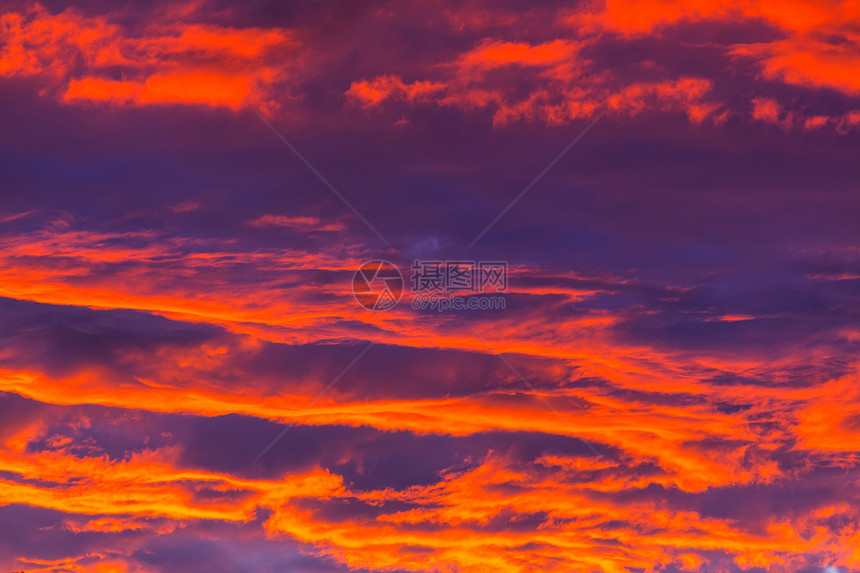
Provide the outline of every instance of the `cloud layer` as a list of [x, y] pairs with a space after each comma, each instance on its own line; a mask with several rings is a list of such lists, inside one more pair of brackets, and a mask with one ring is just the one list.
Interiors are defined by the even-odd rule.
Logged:
[[[860, 232], [858, 228], [858, 11], [852, 1], [722, 2], [652, 0], [563, 3], [311, 3], [10, 3], [0, 16], [0, 119], [5, 136], [0, 153], [0, 571], [202, 572], [457, 571], [749, 572], [860, 571], [860, 370]], [[413, 260], [504, 260], [510, 264], [504, 310], [441, 313], [412, 309], [409, 294], [391, 311], [367, 312], [352, 297], [352, 274], [364, 261], [382, 258], [408, 273]], [[534, 179], [601, 112], [601, 120], [539, 180]], [[468, 251], [467, 246], [526, 187], [530, 190]], [[285, 146], [253, 112], [260, 112], [302, 155]], [[361, 213], [393, 246], [385, 246], [353, 211]]]

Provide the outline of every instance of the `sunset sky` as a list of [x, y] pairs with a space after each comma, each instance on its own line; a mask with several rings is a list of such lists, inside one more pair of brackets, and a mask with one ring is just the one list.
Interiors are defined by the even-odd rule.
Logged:
[[[860, 2], [856, 0], [381, 0], [0, 2], [0, 572], [174, 573], [359, 572], [860, 573]], [[409, 270], [416, 260], [507, 262], [504, 309], [414, 309]], [[352, 293], [356, 269], [372, 259], [389, 261], [403, 273], [404, 295], [390, 310], [366, 310]]]

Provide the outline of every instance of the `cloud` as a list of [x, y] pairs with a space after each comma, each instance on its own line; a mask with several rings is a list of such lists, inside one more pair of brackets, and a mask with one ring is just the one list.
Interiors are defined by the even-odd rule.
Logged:
[[440, 83], [422, 82], [405, 83], [402, 79], [396, 76], [381, 76], [369, 81], [360, 81], [352, 83], [346, 95], [357, 100], [365, 107], [379, 104], [386, 99], [393, 98], [413, 102], [429, 99], [432, 94], [443, 89], [444, 85]]
[[322, 223], [317, 217], [292, 217], [281, 215], [265, 214], [258, 218], [248, 222], [249, 226], [262, 228], [269, 227], [282, 227], [292, 229], [299, 232], [308, 232], [315, 231], [332, 232], [345, 230], [345, 227], [339, 223]]
[[[826, 11], [810, 0], [799, 0], [784, 10], [757, 0], [724, 3], [659, 0], [644, 2], [614, 1], [585, 3], [575, 9], [547, 6], [515, 17], [507, 8], [465, 5], [457, 11], [448, 10], [440, 33], [458, 37], [459, 54], [440, 49], [412, 61], [360, 53], [368, 71], [337, 70], [346, 100], [369, 110], [383, 105], [452, 107], [467, 113], [490, 113], [496, 126], [525, 121], [557, 125], [592, 116], [601, 108], [628, 117], [648, 112], [684, 113], [691, 121], [722, 123], [730, 118], [759, 119], [740, 100], [774, 98], [774, 85], [780, 86], [778, 101], [795, 119], [779, 123], [788, 129], [834, 129], [839, 132], [854, 130], [858, 88], [851, 72], [857, 67], [856, 32], [847, 23], [857, 16], [850, 1], [835, 2]], [[0, 54], [0, 74], [9, 77], [39, 77], [43, 93], [51, 93], [67, 104], [106, 104], [117, 106], [180, 104], [227, 108], [236, 111], [256, 106], [271, 114], [293, 116], [298, 110], [307, 113], [318, 76], [313, 68], [343, 58], [341, 44], [314, 37], [299, 27], [249, 25], [228, 27], [215, 18], [216, 10], [195, 4], [171, 13], [157, 7], [141, 13], [142, 21], [133, 28], [107, 13], [98, 15], [70, 8], [55, 14], [38, 4], [26, 10], [5, 12], [1, 21], [7, 40]], [[795, 88], [836, 90], [844, 99], [823, 113], [812, 114], [816, 96], [791, 90]], [[702, 64], [691, 70], [670, 46], [698, 54]], [[544, 26], [541, 36], [518, 34], [517, 25], [527, 30]], [[422, 18], [423, 4], [409, 8], [412, 17]], [[732, 36], [731, 28], [749, 30], [742, 36]], [[367, 20], [369, 26], [382, 26], [382, 21]], [[725, 90], [735, 84], [734, 94]]]
[[[721, 3], [662, 0], [631, 2], [623, 1], [589, 2], [575, 9], [558, 9], [553, 21], [551, 7], [520, 15], [524, 27], [546, 20], [550, 22], [540, 42], [510, 41], [515, 25], [505, 17], [505, 8], [476, 10], [471, 26], [497, 36], [476, 38], [472, 47], [453, 59], [409, 70], [411, 82], [392, 74], [354, 81], [345, 95], [366, 107], [382, 105], [386, 100], [416, 107], [431, 104], [458, 108], [464, 111], [491, 110], [495, 126], [521, 121], [562, 124], [594, 115], [599, 108], [631, 117], [646, 112], [683, 112], [696, 124], [708, 120], [719, 124], [730, 118], [750, 119], [739, 99], [744, 95], [714, 89], [714, 84], [741, 83], [760, 100], [773, 90], [772, 83], [809, 88], [833, 88], [845, 96], [843, 105], [815, 120], [807, 110], [781, 95], [781, 100], [800, 118], [780, 124], [789, 129], [848, 128], [844, 118], [856, 105], [857, 90], [850, 71], [856, 67], [855, 31], [845, 24], [854, 18], [850, 2], [840, 2], [824, 11], [814, 2], [799, 1], [785, 10], [755, 0]], [[691, 68], [682, 71], [675, 47], [702, 56], [694, 75]], [[731, 37], [731, 27], [750, 29], [745, 37]], [[725, 26], [726, 34], [712, 33], [707, 27]], [[760, 73], [749, 73], [750, 62]], [[560, 23], [567, 27], [567, 34], [561, 34]]]
[[40, 76], [67, 103], [108, 103], [114, 105], [194, 104], [238, 109], [248, 105], [266, 104], [267, 88], [287, 75], [286, 61], [273, 59], [279, 50], [290, 49], [294, 42], [286, 30], [250, 28], [242, 29], [201, 24], [186, 24], [166, 18], [148, 22], [140, 36], [135, 36], [107, 16], [87, 16], [72, 7], [54, 15], [38, 3], [25, 11], [4, 13], [0, 20], [5, 39], [0, 55], [0, 76]]
[[[856, 133], [859, 106], [843, 68], [853, 65], [852, 7], [845, 3], [686, 2], [519, 3], [467, 0], [461, 3], [305, 3], [81, 4], [80, 8], [26, 8], [5, 11], [0, 66], [5, 142], [0, 158], [0, 317], [0, 569], [63, 571], [463, 571], [750, 572], [860, 571], [858, 496], [858, 344], [860, 340]], [[350, 286], [354, 270], [369, 258], [390, 258], [407, 274], [413, 258], [453, 258], [573, 140], [577, 125], [606, 108], [608, 114], [478, 243], [474, 258], [510, 262], [505, 311], [442, 314], [412, 311], [408, 299], [384, 314], [355, 305]], [[403, 251], [380, 251], [372, 236], [251, 113], [260, 106], [303, 154]], [[261, 460], [254, 457], [284, 432]]]

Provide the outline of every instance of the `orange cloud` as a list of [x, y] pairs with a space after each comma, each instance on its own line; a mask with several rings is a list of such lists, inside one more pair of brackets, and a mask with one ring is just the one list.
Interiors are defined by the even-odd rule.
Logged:
[[764, 78], [802, 86], [833, 88], [851, 95], [860, 94], [860, 83], [856, 71], [860, 65], [860, 52], [857, 48], [860, 37], [855, 24], [860, 18], [860, 7], [852, 0], [821, 2], [814, 0], [793, 0], [777, 3], [760, 0], [734, 0], [730, 2], [717, 2], [710, 0], [606, 0], [566, 14], [566, 22], [572, 27], [596, 32], [607, 31], [625, 36], [640, 36], [662, 33], [667, 27], [705, 21], [720, 21], [734, 23], [746, 21], [763, 21], [785, 33], [785, 39], [765, 43], [734, 45], [728, 52], [759, 60]]
[[[0, 350], [0, 390], [49, 404], [99, 406], [191, 416], [244, 415], [307, 426], [374, 429], [382, 433], [469, 438], [542, 434], [550, 443], [583, 438], [600, 449], [597, 456], [550, 451], [535, 456], [485, 450], [410, 487], [356, 486], [335, 470], [317, 465], [271, 477], [187, 467], [180, 445], [135, 451], [118, 460], [105, 454], [83, 457], [78, 449], [88, 438], [52, 431], [50, 414], [0, 429], [0, 504], [19, 504], [65, 512], [61, 527], [72, 533], [165, 535], [202, 521], [257, 527], [274, 540], [297, 540], [340, 564], [379, 571], [607, 571], [753, 567], [787, 572], [808, 569], [807, 556], [860, 569], [860, 512], [856, 503], [812, 496], [790, 511], [767, 513], [750, 504], [750, 523], [700, 508], [705, 495], [729, 491], [756, 497], [767, 486], [779, 489], [824, 467], [840, 469], [839, 493], [856, 492], [860, 427], [857, 364], [845, 376], [796, 384], [798, 360], [814, 368], [831, 358], [824, 344], [785, 346], [782, 351], [661, 348], [659, 343], [619, 341], [617, 330], [635, 309], [596, 308], [572, 314], [569, 306], [633, 284], [609, 276], [598, 286], [570, 272], [533, 287], [512, 279], [511, 297], [554, 301], [486, 318], [480, 329], [558, 411], [556, 415], [474, 335], [442, 317], [415, 315], [405, 304], [387, 313], [364, 313], [352, 300], [348, 278], [367, 253], [348, 239], [320, 250], [246, 248], [238, 239], [206, 240], [149, 232], [101, 233], [78, 230], [70, 217], [42, 229], [4, 237], [0, 268], [3, 297], [94, 309], [133, 309], [197, 326], [223, 326], [206, 341], [111, 348], [110, 361], [84, 360], [56, 369], [28, 352], [27, 337], [16, 332]], [[117, 105], [191, 104], [238, 109], [270, 97], [268, 90], [286, 74], [273, 51], [291, 45], [287, 31], [157, 23], [132, 39], [108, 19], [36, 10], [3, 16], [0, 75], [49, 77], [65, 103], [102, 102]], [[587, 41], [562, 39], [539, 42], [485, 39], [426, 72], [433, 79], [408, 81], [389, 73], [352, 83], [347, 95], [366, 108], [390, 102], [491, 109], [497, 123], [532, 121], [560, 124], [607, 108], [619, 118], [663, 110], [686, 114], [692, 122], [720, 121], [726, 110], [714, 97], [714, 81], [705, 77], [648, 77], [627, 81], [581, 57]], [[767, 79], [854, 92], [845, 70], [854, 63], [847, 48], [836, 48], [831, 67], [806, 55], [829, 55], [812, 37], [838, 22], [810, 2], [792, 1], [797, 13], [750, 3], [686, 2], [608, 2], [603, 30], [636, 36], [695, 19], [763, 18], [811, 42], [735, 47], [734, 55], [758, 59]], [[370, 396], [345, 383], [307, 407], [331, 381], [326, 367], [248, 370], [273, 343], [331, 345], [355, 338], [434, 352], [433, 386], [419, 397], [387, 393], [380, 380], [405, 388], [420, 373], [395, 363], [353, 374], [352, 382], [378, 391]], [[796, 116], [777, 98], [754, 97], [750, 116], [766, 123], [847, 129], [860, 125], [860, 114]], [[22, 561], [29, 570], [151, 573], [123, 555], [91, 553], [62, 560]], [[344, 230], [342, 223], [266, 213], [246, 225], [303, 232]], [[503, 375], [483, 364], [465, 369], [435, 358], [455, 351], [494, 360]], [[720, 314], [711, 320], [724, 326], [756, 320], [751, 314]], [[505, 74], [514, 70], [530, 80], [527, 94], [511, 88]], [[99, 421], [81, 414], [72, 424], [87, 429]], [[355, 505], [379, 512], [338, 513]], [[341, 278], [315, 282], [307, 277], [322, 274]], [[177, 213], [196, 209], [191, 203], [174, 206]], [[30, 216], [24, 213], [3, 218], [10, 223]], [[511, 267], [512, 277], [535, 270]], [[81, 58], [82, 70], [67, 64]]]
[[[847, 467], [858, 448], [856, 375], [804, 387], [712, 383], [707, 380], [714, 370], [736, 373], [740, 380], [761, 378], [762, 368], [791, 367], [770, 355], [689, 356], [619, 343], [607, 334], [621, 317], [608, 311], [550, 321], [546, 311], [495, 317], [486, 337], [527, 375], [568, 422], [558, 419], [508, 371], [498, 385], [466, 395], [411, 398], [375, 397], [337, 387], [305, 412], [312, 398], [331, 381], [315, 370], [303, 375], [278, 371], [278, 392], [259, 375], [243, 377], [233, 360], [251, 361], [267, 337], [293, 323], [311, 327], [298, 342], [350, 338], [350, 330], [326, 322], [326, 317], [373, 326], [386, 342], [437, 349], [483, 349], [485, 344], [470, 333], [447, 330], [443, 321], [420, 321], [407, 313], [359, 313], [335, 301], [300, 304], [301, 286], [285, 290], [281, 283], [233, 286], [216, 278], [239, 262], [243, 270], [273, 268], [283, 273], [322, 268], [345, 270], [357, 263], [343, 253], [245, 252], [146, 233], [124, 236], [81, 232], [71, 228], [19, 235], [2, 254], [4, 292], [23, 299], [104, 308], [136, 308], [189, 321], [231, 325], [233, 333], [201, 344], [117, 352], [123, 370], [93, 363], [60, 375], [40, 371], [41, 365], [0, 370], [0, 389], [51, 404], [91, 404], [208, 416], [236, 413], [285, 422], [304, 412], [299, 423], [309, 426], [371, 427], [384, 431], [467, 436], [492, 432], [531, 432], [587, 439], [601, 450], [600, 458], [552, 453], [527, 464], [495, 451], [464, 468], [449, 468], [433, 483], [402, 489], [358, 489], [334, 472], [318, 467], [265, 480], [179, 466], [176, 446], [140, 452], [122, 460], [74, 455], [75, 440], [48, 432], [47, 423], [23, 424], [0, 445], [0, 503], [22, 503], [77, 514], [69, 527], [84, 531], [163, 531], [173, 526], [150, 523], [153, 517], [179, 524], [203, 519], [249, 524], [260, 507], [272, 510], [264, 528], [273, 539], [296, 539], [348, 566], [421, 571], [440, 566], [475, 572], [500, 567], [513, 571], [591, 569], [619, 572], [671, 562], [692, 565], [719, 551], [750, 567], [786, 562], [785, 552], [828, 551], [846, 565], [860, 564], [860, 556], [844, 550], [858, 540], [856, 531], [830, 532], [828, 522], [857, 523], [856, 507], [816, 505], [816, 512], [771, 517], [754, 533], [731, 519], [702, 516], [694, 511], [668, 508], [646, 494], [654, 489], [692, 496], [713, 489], [784, 483], [805, 470], [781, 466], [778, 450], [794, 443], [825, 463]], [[338, 519], [327, 509], [361, 503], [377, 507], [395, 502], [403, 506], [373, 518]], [[568, 302], [593, 296], [593, 287], [515, 287], [519, 295], [555, 295]], [[441, 385], [459, 370], [441, 365], [435, 376]], [[0, 350], [5, 361], [22, 355], [24, 348], [13, 345]], [[729, 414], [714, 408], [713, 404], [748, 405], [748, 409]], [[272, 217], [264, 222], [299, 224], [316, 222]], [[242, 377], [240, 385], [224, 385], [222, 375]], [[607, 380], [607, 385], [577, 385], [588, 378]], [[553, 358], [552, 363], [531, 362], [539, 357]], [[51, 450], [32, 451], [35, 442]], [[200, 490], [218, 493], [202, 499]], [[162, 281], [144, 280], [156, 273]], [[226, 494], [241, 490], [238, 500]]]
[[250, 226], [263, 228], [268, 227], [284, 227], [293, 229], [304, 232], [319, 231], [331, 232], [336, 231], [342, 231], [346, 228], [340, 223], [322, 223], [319, 218], [311, 217], [291, 217], [280, 215], [267, 214], [248, 222]]
[[[735, 0], [725, 3], [708, 0], [606, 0], [559, 12], [550, 33], [561, 36], [531, 42], [513, 40], [502, 31], [475, 41], [474, 47], [446, 61], [412, 63], [409, 72], [381, 73], [349, 82], [346, 97], [366, 109], [389, 102], [451, 106], [465, 110], [492, 109], [496, 125], [517, 121], [537, 121], [557, 125], [593, 115], [610, 97], [617, 103], [610, 108], [625, 115], [657, 110], [685, 113], [693, 122], [720, 121], [746, 113], [716, 98], [711, 89], [688, 88], [685, 95], [666, 93], [669, 87], [695, 82], [712, 87], [718, 81], [713, 68], [696, 77], [674, 74], [659, 61], [638, 61], [636, 72], [601, 67], [592, 59], [609, 36], [633, 41], [648, 35], [660, 37], [672, 29], [695, 23], [764, 23], [780, 33], [782, 38], [764, 42], [719, 46], [726, 58], [726, 70], [732, 69], [739, 58], [757, 63], [761, 80], [797, 86], [832, 89], [852, 97], [860, 94], [856, 71], [860, 61], [857, 48], [860, 38], [851, 23], [860, 19], [855, 2], [843, 0], [823, 4], [812, 0], [792, 0], [778, 5], [760, 0]], [[71, 8], [55, 15], [37, 4], [32, 9], [0, 15], [0, 28], [6, 41], [0, 51], [0, 76], [35, 76], [43, 79], [46, 91], [68, 104], [94, 103], [137, 106], [171, 104], [221, 106], [236, 110], [252, 105], [275, 111], [288, 100], [273, 89], [289, 80], [301, 86], [304, 57], [292, 32], [286, 29], [240, 28], [187, 22], [194, 14], [194, 7], [154, 15], [141, 34], [132, 34], [106, 16], [86, 16]], [[532, 13], [516, 16], [502, 9], [471, 12], [467, 9], [444, 11], [450, 26], [482, 29], [490, 24], [511, 30]], [[844, 133], [856, 125], [837, 113], [822, 121], [806, 121], [804, 109], [788, 110], [789, 102], [781, 102], [787, 113], [781, 127], [819, 128], [825, 125]], [[662, 93], [652, 104], [640, 105], [633, 92], [644, 89]], [[506, 74], [517, 73], [517, 82], [505, 81]], [[634, 98], [619, 106], [619, 99]], [[525, 94], [520, 84], [531, 86]]]
[[247, 104], [254, 95], [255, 79], [240, 75], [234, 76], [209, 72], [190, 71], [165, 74], [155, 74], [140, 82], [104, 80], [99, 78], [83, 78], [71, 81], [62, 98], [67, 102], [92, 101], [141, 105], [174, 103], [201, 104], [214, 106], [223, 105], [237, 110]]
[[771, 123], [778, 124], [781, 110], [778, 102], [772, 99], [762, 97], [753, 99], [753, 110], [752, 115], [754, 119]]
[[89, 553], [79, 557], [55, 560], [40, 560], [19, 558], [19, 561], [27, 566], [36, 566], [31, 568], [16, 569], [22, 573], [156, 573], [155, 569], [139, 563], [132, 562], [123, 556], [111, 555], [100, 553]]
[[352, 83], [346, 95], [358, 101], [366, 107], [378, 104], [387, 99], [392, 98], [413, 102], [427, 99], [434, 93], [438, 92], [444, 88], [443, 84], [434, 82], [422, 81], [407, 83], [397, 76], [382, 76], [370, 80], [360, 81]]
[[[353, 83], [346, 94], [366, 107], [377, 106], [389, 99], [409, 103], [421, 101], [468, 110], [479, 108], [495, 109], [493, 123], [500, 125], [522, 120], [558, 124], [593, 116], [603, 108], [628, 117], [649, 111], [681, 111], [698, 123], [708, 119], [721, 120], [721, 106], [708, 101], [712, 82], [702, 78], [686, 77], [665, 81], [622, 83], [610, 71], [593, 69], [593, 63], [580, 55], [582, 42], [558, 39], [540, 44], [485, 40], [453, 61], [437, 67], [447, 75], [444, 81], [405, 83], [397, 76], [385, 76]], [[500, 71], [510, 73], [509, 68], [517, 68], [535, 74], [530, 92], [524, 95], [515, 92], [510, 84], [494, 79], [493, 74]]]
[[[856, 71], [860, 65], [860, 52], [856, 47], [860, 37], [860, 32], [843, 39], [844, 44], [840, 45], [812, 37], [797, 37], [789, 40], [767, 44], [760, 44], [737, 46], [733, 51], [735, 55], [750, 57], [761, 62], [763, 76], [771, 80], [782, 81], [789, 84], [817, 88], [829, 88], [851, 95], [860, 95], [860, 80]], [[838, 36], [842, 33], [836, 28], [831, 33]]]
[[[353, 82], [346, 95], [367, 108], [387, 102], [436, 104], [466, 110], [491, 109], [497, 126], [519, 120], [558, 124], [592, 116], [599, 109], [607, 108], [626, 117], [649, 111], [684, 112], [691, 121], [720, 123], [731, 117], [747, 116], [747, 112], [713, 93], [713, 86], [721, 81], [717, 74], [741, 71], [740, 60], [749, 60], [758, 66], [760, 77], [748, 77], [753, 93], [761, 80], [796, 86], [833, 89], [851, 97], [860, 93], [856, 70], [860, 65], [859, 38], [853, 23], [860, 19], [856, 3], [844, 0], [824, 4], [810, 0], [796, 0], [778, 5], [760, 0], [737, 0], [723, 3], [710, 0], [608, 0], [587, 3], [574, 10], [560, 10], [556, 20], [568, 27], [569, 35], [537, 42], [509, 41], [497, 27], [512, 28], [516, 19], [501, 8], [489, 14], [447, 14], [452, 24], [490, 30], [498, 36], [482, 39], [455, 58], [417, 69], [426, 78], [407, 83], [399, 76], [388, 74]], [[618, 70], [599, 65], [595, 60], [608, 37], [635, 42], [646, 36], [661, 38], [688, 25], [704, 24], [769, 26], [781, 35], [779, 39], [747, 44], [704, 45], [720, 50], [725, 58], [725, 68], [703, 67], [701, 76], [679, 75], [658, 59], [637, 61], [633, 72], [628, 63]], [[827, 126], [842, 132], [855, 128], [839, 113], [820, 116], [825, 119], [806, 118], [807, 110], [790, 101], [778, 103], [786, 110], [780, 127], [814, 129]], [[530, 23], [531, 12], [519, 17]]]
[[[525, 99], [512, 98], [500, 90], [452, 84], [446, 88], [434, 88], [435, 97], [430, 96], [430, 92], [421, 93], [423, 98], [439, 105], [455, 107], [466, 110], [478, 108], [495, 107], [494, 124], [501, 125], [520, 120], [538, 121], [554, 125], [567, 123], [573, 120], [592, 118], [598, 112], [607, 108], [615, 113], [629, 117], [650, 111], [681, 111], [697, 124], [709, 118], [717, 122], [722, 121], [721, 106], [706, 100], [712, 84], [708, 81], [698, 78], [683, 78], [660, 83], [638, 83], [616, 90], [604, 85], [584, 83], [575, 87], [553, 87], [536, 89]], [[353, 83], [347, 95], [360, 99], [365, 106], [377, 105], [390, 98], [414, 101], [413, 97], [400, 98], [398, 90], [374, 89], [371, 95], [363, 95], [368, 86], [378, 80]]]
[[[633, 482], [624, 476], [627, 465], [649, 459], [630, 454], [618, 461], [555, 454], [527, 464], [508, 453], [490, 451], [464, 468], [448, 468], [432, 483], [402, 488], [361, 489], [345, 483], [340, 475], [318, 468], [266, 479], [179, 467], [177, 447], [139, 452], [120, 462], [103, 457], [79, 458], [61, 449], [36, 452], [6, 447], [0, 450], [0, 468], [4, 473], [0, 503], [26, 503], [79, 515], [64, 523], [72, 531], [151, 531], [163, 534], [182, 523], [205, 519], [245, 524], [255, 519], [257, 507], [272, 510], [263, 527], [273, 539], [297, 539], [351, 567], [421, 571], [439, 567], [476, 572], [498, 567], [519, 573], [540, 569], [553, 572], [582, 568], [621, 573], [635, 567], [651, 572], [674, 560], [689, 566], [708, 562], [713, 551], [727, 553], [742, 567], [782, 564], [794, 571], [786, 553], [825, 551], [847, 567], [860, 565], [855, 546], [857, 532], [849, 528], [835, 536], [823, 527], [832, 522], [857, 523], [858, 510], [849, 503], [813, 502], [811, 510], [798, 516], [787, 513], [767, 517], [760, 529], [752, 531], [733, 519], [703, 516], [694, 511], [675, 508], [641, 488], [654, 481], [643, 475]], [[338, 519], [337, 508], [361, 505], [384, 509], [388, 503], [392, 508], [375, 515]], [[239, 499], [194, 496], [198, 492], [244, 492]], [[38, 564], [72, 569], [78, 558]], [[719, 480], [723, 467], [706, 468], [711, 479]], [[695, 423], [685, 423], [687, 431], [699, 431]], [[651, 443], [649, 448], [659, 456], [662, 449]], [[29, 435], [34, 440], [41, 436], [41, 429]], [[124, 560], [114, 557], [118, 567]]]
[[234, 110], [246, 105], [266, 103], [267, 91], [272, 84], [285, 79], [290, 63], [282, 58], [283, 49], [293, 46], [290, 34], [285, 30], [241, 29], [168, 21], [150, 23], [141, 37], [135, 37], [104, 17], [85, 16], [72, 8], [55, 15], [38, 5], [23, 13], [11, 12], [0, 17], [0, 25], [7, 43], [0, 49], [0, 76], [39, 76], [56, 86], [63, 101], [70, 103], [97, 102], [127, 105], [145, 105], [178, 103], [228, 107]]
[[486, 40], [469, 52], [462, 55], [455, 65], [463, 72], [474, 70], [486, 71], [492, 69], [512, 65], [547, 67], [569, 62], [575, 57], [578, 51], [578, 45], [572, 41], [556, 40], [533, 46], [522, 42], [511, 42]]

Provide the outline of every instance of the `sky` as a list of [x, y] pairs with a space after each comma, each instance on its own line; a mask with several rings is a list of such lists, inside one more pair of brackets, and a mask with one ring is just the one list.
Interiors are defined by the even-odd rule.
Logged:
[[[0, 4], [0, 572], [192, 573], [347, 572], [860, 573], [860, 4], [855, 0], [554, 0], [276, 1], [2, 0]], [[507, 284], [492, 291], [435, 293], [444, 301], [496, 300], [495, 308], [425, 306], [413, 281], [420, 262], [505, 262]], [[367, 286], [375, 293], [388, 286], [401, 298], [390, 308], [368, 309], [366, 291], [354, 292], [358, 268], [400, 273], [403, 293], [386, 279]]]

